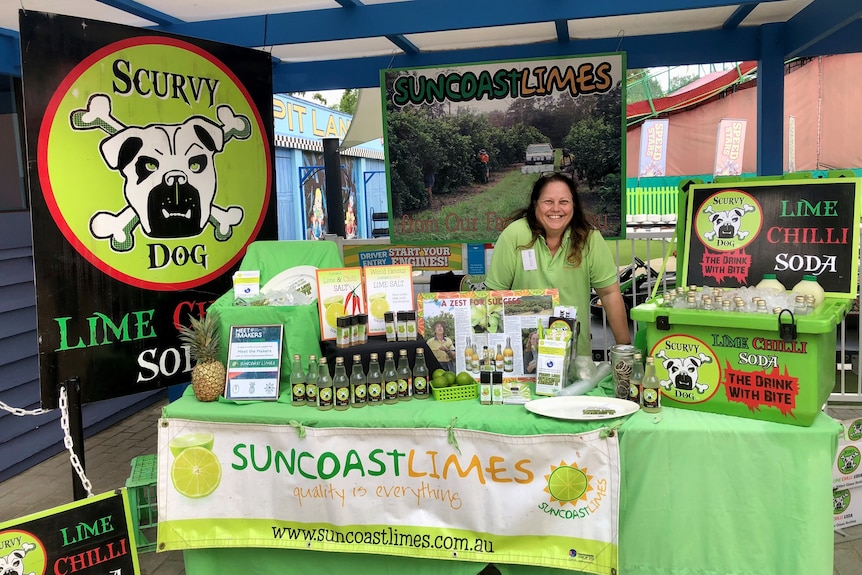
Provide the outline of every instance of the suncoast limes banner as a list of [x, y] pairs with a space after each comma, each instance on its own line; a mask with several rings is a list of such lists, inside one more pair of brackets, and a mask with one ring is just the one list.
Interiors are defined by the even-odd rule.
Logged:
[[574, 435], [512, 436], [460, 429], [320, 429], [167, 419], [159, 427], [159, 547], [166, 550], [218, 547], [229, 533], [231, 546], [263, 547], [368, 553], [541, 566], [608, 574], [617, 570], [619, 482], [619, 450], [616, 436], [602, 438], [600, 431]]

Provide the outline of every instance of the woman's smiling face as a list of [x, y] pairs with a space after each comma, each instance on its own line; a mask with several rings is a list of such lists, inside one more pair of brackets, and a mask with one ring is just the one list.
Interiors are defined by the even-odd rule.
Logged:
[[558, 181], [550, 181], [543, 189], [540, 194], [535, 207], [536, 219], [545, 231], [546, 236], [561, 236], [569, 225], [573, 216], [573, 200], [571, 191], [565, 183]]

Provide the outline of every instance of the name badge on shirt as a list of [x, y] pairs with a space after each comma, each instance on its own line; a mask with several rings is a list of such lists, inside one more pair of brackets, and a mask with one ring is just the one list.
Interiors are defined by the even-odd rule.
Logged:
[[535, 251], [534, 249], [528, 249], [521, 252], [522, 257], [523, 269], [526, 271], [532, 271], [537, 270], [537, 263]]

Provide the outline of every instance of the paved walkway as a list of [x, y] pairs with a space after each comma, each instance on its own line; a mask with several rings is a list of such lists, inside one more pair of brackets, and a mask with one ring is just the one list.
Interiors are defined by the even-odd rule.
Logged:
[[[90, 438], [85, 441], [85, 455], [88, 477], [93, 485], [93, 493], [99, 494], [124, 486], [130, 472], [130, 462], [135, 456], [155, 453], [157, 446], [157, 423], [166, 400], [155, 404]], [[71, 470], [68, 457], [64, 452], [0, 484], [0, 522], [68, 503], [73, 500]], [[833, 575], [862, 575], [862, 525], [857, 525], [835, 534], [835, 553]], [[140, 554], [141, 575], [185, 575], [182, 552], [149, 553]], [[830, 408], [826, 411], [838, 420], [862, 417], [862, 406], [854, 408]]]

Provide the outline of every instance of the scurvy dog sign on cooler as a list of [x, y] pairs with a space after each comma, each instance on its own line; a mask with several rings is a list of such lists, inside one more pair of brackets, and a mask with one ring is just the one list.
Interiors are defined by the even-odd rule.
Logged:
[[179, 346], [176, 329], [230, 287], [230, 276], [251, 240], [276, 237], [275, 215], [270, 203], [272, 172], [271, 64], [269, 56], [260, 52], [83, 19], [22, 11], [20, 21], [37, 296], [43, 405], [54, 406], [56, 383], [74, 376], [81, 377], [84, 402], [105, 399], [187, 381], [191, 367], [188, 350]]

